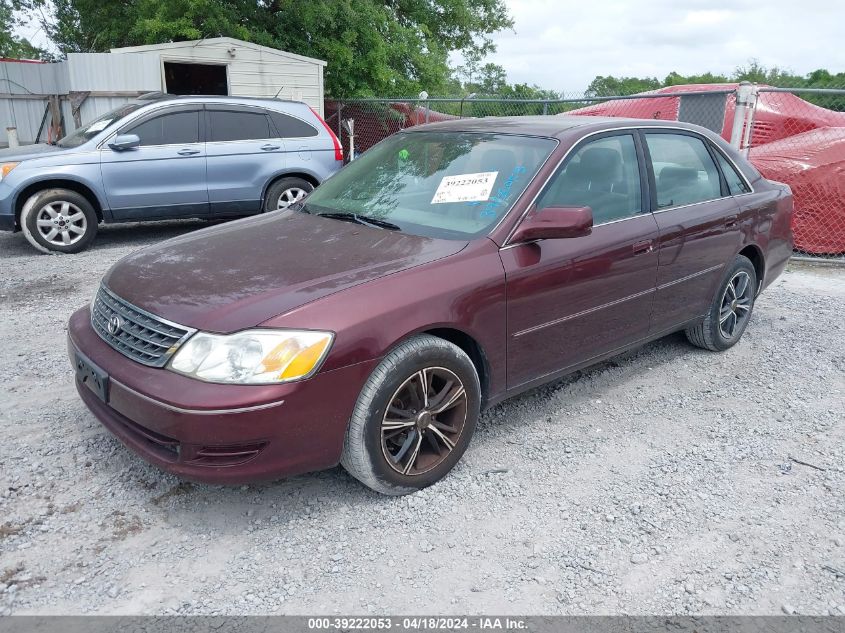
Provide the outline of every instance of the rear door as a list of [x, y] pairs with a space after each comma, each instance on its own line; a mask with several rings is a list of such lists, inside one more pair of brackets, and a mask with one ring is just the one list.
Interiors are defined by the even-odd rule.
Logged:
[[208, 171], [208, 195], [212, 214], [223, 215], [245, 215], [259, 212], [265, 187], [272, 177], [284, 168], [286, 163], [285, 144], [278, 134], [267, 110], [259, 107], [216, 104], [206, 106]]
[[718, 169], [709, 141], [694, 132], [683, 130], [644, 130], [642, 131], [652, 187], [652, 205], [659, 229], [659, 263], [653, 322], [655, 332], [671, 330], [704, 314], [710, 304], [724, 267], [741, 248], [741, 220], [737, 205]]
[[118, 151], [103, 145], [101, 152], [101, 169], [106, 197], [115, 220], [156, 219], [203, 216], [208, 213], [208, 195], [206, 181], [206, 157], [201, 121], [202, 105], [167, 106], [125, 125], [116, 134], [137, 134], [141, 142], [140, 147]]
[[321, 171], [319, 166], [325, 164], [326, 160], [334, 160], [334, 148], [330, 139], [325, 136], [321, 136], [314, 124], [319, 122], [315, 120], [307, 121], [290, 113], [270, 111], [270, 117], [279, 137], [285, 141], [288, 165], [292, 166], [296, 165], [300, 169], [307, 171]]
[[540, 215], [546, 207], [589, 206], [593, 210], [594, 226], [590, 235], [577, 238], [544, 240], [504, 247], [500, 251], [507, 279], [508, 387], [513, 388], [579, 365], [648, 336], [657, 268], [657, 224], [649, 209], [642, 154], [636, 132], [632, 130], [587, 139], [580, 144], [551, 179], [535, 204]]

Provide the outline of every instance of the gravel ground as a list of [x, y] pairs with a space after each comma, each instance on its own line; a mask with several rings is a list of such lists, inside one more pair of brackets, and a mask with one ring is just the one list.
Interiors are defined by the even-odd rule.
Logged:
[[845, 614], [845, 269], [793, 268], [762, 296], [742, 343], [722, 355], [694, 349], [679, 334], [496, 407], [484, 415], [469, 450], [450, 478], [424, 491], [404, 498], [378, 497], [338, 469], [270, 484], [231, 488], [184, 483], [145, 464], [104, 431], [75, 395], [65, 347], [65, 325], [71, 311], [89, 300], [107, 266], [134, 248], [202, 226], [196, 222], [105, 228], [91, 251], [75, 256], [39, 256], [18, 235], [0, 234], [0, 396], [0, 612], [9, 614], [348, 613], [652, 614], [656, 613]]

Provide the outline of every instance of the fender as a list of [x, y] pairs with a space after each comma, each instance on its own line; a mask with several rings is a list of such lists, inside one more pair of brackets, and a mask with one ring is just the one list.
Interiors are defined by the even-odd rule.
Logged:
[[99, 163], [89, 165], [96, 168], [96, 179], [83, 176], [78, 173], [83, 166], [77, 165], [58, 167], [45, 172], [40, 170], [15, 183], [15, 191], [13, 199], [13, 209], [20, 211], [35, 188], [39, 190], [47, 188], [61, 188], [63, 182], [71, 182], [85, 188], [93, 197], [96, 201], [105, 221], [111, 220], [111, 213], [106, 200], [102, 195], [100, 177]]

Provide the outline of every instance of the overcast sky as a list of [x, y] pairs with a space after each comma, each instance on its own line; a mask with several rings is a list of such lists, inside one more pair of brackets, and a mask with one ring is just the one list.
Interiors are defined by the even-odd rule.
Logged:
[[[514, 29], [495, 34], [497, 49], [488, 59], [506, 68], [510, 82], [536, 84], [543, 88], [569, 92], [582, 92], [596, 75], [664, 77], [673, 70], [683, 74], [710, 72], [728, 74], [754, 57], [767, 67], [777, 66], [803, 75], [820, 67], [836, 72], [845, 71], [845, 1], [836, 0], [505, 0], [515, 24]], [[17, 30], [39, 45], [47, 45], [46, 38], [35, 23]], [[461, 60], [457, 56], [452, 63], [459, 64]]]
[[505, 0], [515, 23], [513, 31], [504, 31], [494, 37], [498, 50], [488, 59], [505, 67], [511, 82], [535, 84], [547, 89], [581, 92], [596, 75], [655, 76], [661, 79], [673, 70], [686, 74], [710, 71], [728, 74], [754, 57], [766, 66], [779, 66], [803, 75], [822, 66], [833, 72], [845, 71], [845, 3], [840, 0], [630, 0], [581, 0], [575, 1]]

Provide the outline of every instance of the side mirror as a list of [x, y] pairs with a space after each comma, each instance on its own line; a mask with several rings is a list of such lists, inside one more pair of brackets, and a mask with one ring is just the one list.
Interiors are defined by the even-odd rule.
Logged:
[[531, 211], [519, 226], [511, 239], [511, 243], [518, 243], [542, 239], [556, 239], [580, 237], [590, 235], [593, 224], [593, 215], [590, 207], [547, 207], [537, 211]]
[[141, 142], [139, 136], [135, 134], [122, 134], [115, 137], [112, 142], [109, 143], [109, 147], [113, 150], [120, 151], [139, 147]]

